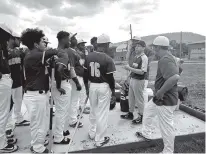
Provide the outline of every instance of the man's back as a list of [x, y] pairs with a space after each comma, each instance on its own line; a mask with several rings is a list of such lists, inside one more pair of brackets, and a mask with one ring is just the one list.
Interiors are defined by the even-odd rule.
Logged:
[[87, 57], [84, 65], [87, 70], [88, 74], [88, 78], [91, 82], [96, 83], [100, 83], [107, 82], [106, 75], [112, 73], [116, 71], [115, 66], [113, 60], [109, 56], [104, 53], [98, 52], [90, 52]]

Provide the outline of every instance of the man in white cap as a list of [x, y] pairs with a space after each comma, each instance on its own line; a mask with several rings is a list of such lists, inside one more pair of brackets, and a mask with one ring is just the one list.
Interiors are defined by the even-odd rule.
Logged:
[[[91, 52], [86, 58], [86, 60], [84, 66], [85, 70], [84, 77], [84, 81], [87, 93], [89, 95], [91, 111], [90, 112], [90, 123], [91, 125], [89, 131], [89, 136], [91, 139], [95, 139], [96, 145], [98, 147], [100, 147], [108, 143], [110, 139], [106, 134], [108, 119], [110, 105], [111, 95], [113, 99], [114, 97], [115, 99], [115, 82], [113, 74], [116, 70], [113, 60], [113, 59], [104, 52], [109, 50], [110, 39], [108, 35], [102, 34], [97, 39], [98, 49], [97, 47], [97, 52]], [[89, 80], [90, 82], [90, 87], [88, 84]]]
[[174, 113], [178, 100], [178, 92], [177, 83], [180, 77], [179, 74], [179, 67], [177, 64], [175, 59], [172, 54], [168, 51], [169, 45], [169, 39], [163, 36], [160, 36], [156, 37], [153, 43], [153, 49], [155, 50], [155, 54], [158, 59], [159, 59], [158, 64], [157, 74], [155, 84], [155, 90], [153, 100], [149, 101], [145, 106], [143, 122], [142, 132], [137, 132], [136, 135], [142, 137], [147, 140], [151, 139], [152, 127], [151, 128], [152, 120], [157, 112], [158, 117], [159, 121], [160, 131], [162, 135], [164, 146], [163, 153], [173, 153], [174, 151], [174, 143], [175, 135], [173, 123], [174, 121]]
[[[75, 71], [78, 76], [79, 82], [81, 83], [82, 89], [76, 97], [79, 98], [79, 106], [80, 112], [82, 111], [86, 98], [86, 92], [83, 80], [83, 76], [84, 70], [83, 66], [85, 61], [86, 56], [88, 55], [88, 51], [86, 50], [85, 43], [86, 43], [83, 39], [79, 39], [81, 40], [78, 40], [77, 47], [77, 52], [79, 56], [79, 62], [81, 66], [76, 67], [75, 70]], [[88, 107], [86, 107], [83, 112], [83, 113], [88, 114], [90, 113], [90, 108]]]
[[[22, 82], [23, 68], [23, 58], [25, 57], [25, 53], [22, 48], [21, 50], [19, 47], [20, 47], [20, 37], [17, 33], [13, 32], [12, 33], [12, 38], [11, 36], [8, 42], [8, 60], [10, 68], [11, 73], [11, 77], [13, 81], [12, 88], [12, 99], [11, 97], [12, 105], [14, 102], [14, 105], [11, 109], [8, 122], [6, 129], [6, 134], [8, 138], [12, 138], [14, 136], [13, 131], [15, 127], [15, 125], [18, 126], [27, 126], [30, 124], [29, 121], [23, 119], [23, 116], [21, 112], [22, 101], [23, 91], [22, 85], [23, 81]], [[12, 113], [14, 109], [15, 124], [13, 121], [12, 118]]]
[[8, 60], [8, 58], [7, 43], [10, 38], [11, 36], [12, 38], [12, 33], [9, 27], [4, 24], [0, 24], [0, 101], [1, 99], [0, 104], [0, 153], [9, 153], [14, 152], [18, 150], [18, 146], [14, 145], [17, 140], [15, 139], [6, 139], [6, 135], [5, 130], [6, 132], [6, 126], [8, 119], [10, 108], [11, 92], [12, 84], [12, 80], [10, 76], [10, 70]]

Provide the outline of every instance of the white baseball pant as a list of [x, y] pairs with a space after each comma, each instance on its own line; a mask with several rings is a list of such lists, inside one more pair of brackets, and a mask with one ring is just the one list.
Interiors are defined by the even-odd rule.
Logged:
[[164, 148], [163, 153], [173, 153], [174, 151], [174, 143], [175, 135], [173, 123], [174, 119], [174, 113], [176, 106], [158, 106], [154, 103], [152, 99], [147, 103], [145, 104], [143, 120], [142, 125], [142, 134], [147, 138], [151, 138], [152, 131], [153, 129], [152, 122], [156, 115], [158, 116], [159, 125], [161, 134], [163, 139], [164, 144]]
[[31, 138], [32, 138], [31, 142], [31, 146], [33, 146], [34, 151], [41, 153], [47, 148], [44, 145], [45, 140], [47, 131], [47, 124], [49, 120], [48, 118], [47, 107], [47, 106], [49, 99], [48, 93], [46, 94], [44, 93], [40, 94], [39, 91], [28, 91], [24, 94], [23, 101], [25, 104], [29, 113], [30, 121]]
[[[57, 89], [56, 86], [56, 82], [53, 82], [52, 89], [52, 96], [55, 103], [55, 110], [54, 133], [54, 142], [61, 142], [64, 138], [63, 133], [64, 129], [66, 126], [66, 118], [69, 108], [71, 97], [71, 85], [69, 80], [63, 80], [61, 83], [61, 88], [63, 88], [66, 92], [66, 94], [64, 95], [60, 95], [60, 93]], [[68, 125], [67, 126], [68, 128]]]
[[11, 91], [12, 83], [12, 79], [11, 79], [9, 74], [3, 74], [1, 79], [0, 80], [0, 111], [0, 149], [3, 149], [7, 144], [6, 133], [5, 135], [6, 126], [9, 114], [10, 107]]
[[[17, 88], [12, 88], [11, 92], [12, 94], [12, 99], [14, 104], [12, 108], [12, 109], [9, 114], [9, 118], [6, 128], [6, 130], [10, 130], [11, 129], [13, 131], [15, 127], [15, 122], [18, 123], [22, 122], [24, 120], [21, 112], [22, 100], [22, 94], [23, 96], [22, 90], [22, 86]], [[13, 118], [12, 114], [14, 114], [14, 119], [16, 120], [13, 120]]]
[[129, 112], [134, 112], [135, 106], [136, 104], [138, 107], [138, 113], [142, 115], [143, 115], [144, 107], [144, 97], [143, 92], [145, 88], [145, 80], [139, 80], [132, 78], [130, 79], [129, 90]]
[[92, 138], [95, 137], [95, 142], [98, 143], [98, 142], [100, 143], [104, 141], [104, 137], [106, 136], [106, 132], [107, 128], [108, 118], [110, 105], [111, 95], [111, 91], [109, 85], [106, 83], [91, 83], [90, 85], [89, 92], [89, 96], [91, 109], [89, 119], [90, 119], [90, 123], [91, 125], [89, 130], [89, 134]]
[[77, 121], [77, 117], [79, 108], [80, 107], [78, 106], [83, 107], [86, 99], [86, 92], [83, 79], [82, 77], [77, 76], [77, 77], [82, 88], [82, 90], [81, 91], [77, 91], [76, 84], [75, 85], [74, 81], [71, 81], [72, 88], [71, 97], [71, 103], [69, 108], [69, 112], [68, 116], [69, 122], [70, 125], [75, 124]]

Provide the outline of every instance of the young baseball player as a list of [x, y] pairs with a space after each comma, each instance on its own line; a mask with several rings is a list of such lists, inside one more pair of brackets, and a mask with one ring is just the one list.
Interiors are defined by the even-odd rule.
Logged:
[[[50, 49], [45, 52], [46, 44], [44, 40], [44, 34], [42, 30], [36, 29], [26, 29], [22, 34], [21, 38], [22, 44], [28, 47], [29, 51], [26, 55], [24, 60], [25, 74], [26, 82], [25, 89], [25, 93], [23, 99], [27, 108], [29, 112], [30, 118], [31, 142], [31, 146], [30, 151], [37, 153], [48, 153], [48, 149], [44, 146], [49, 143], [44, 141], [48, 130], [48, 123], [49, 119], [47, 111], [48, 111], [48, 105], [49, 97], [48, 93], [49, 89], [49, 76], [47, 71], [46, 73], [45, 64], [46, 60], [50, 58], [55, 55], [57, 55], [60, 57], [65, 58], [67, 54], [61, 54], [63, 53], [56, 50]], [[62, 92], [59, 88], [58, 91]]]
[[[85, 69], [84, 77], [84, 81], [87, 93], [89, 96], [91, 109], [90, 114], [90, 121], [91, 125], [89, 131], [89, 136], [91, 139], [95, 139], [96, 145], [98, 147], [100, 147], [108, 143], [110, 139], [106, 134], [110, 104], [111, 96], [115, 98], [115, 82], [113, 74], [116, 70], [114, 63], [111, 57], [110, 58], [107, 54], [103, 53], [109, 49], [109, 47], [110, 39], [108, 35], [103, 34], [97, 38], [98, 48], [96, 53], [96, 51], [89, 53], [86, 59], [84, 67]], [[88, 85], [88, 80], [90, 83], [90, 85]]]
[[7, 44], [8, 40], [12, 37], [10, 28], [8, 27], [4, 24], [0, 24], [0, 101], [1, 99], [0, 104], [0, 153], [9, 153], [14, 152], [18, 150], [18, 146], [14, 145], [17, 140], [13, 138], [14, 139], [6, 139], [6, 135], [5, 130], [6, 132], [6, 126], [8, 119], [10, 108], [11, 102], [10, 104], [11, 96], [12, 80], [10, 74], [10, 70], [8, 61], [8, 57]]
[[155, 89], [154, 96], [153, 100], [150, 101], [145, 108], [143, 122], [142, 132], [137, 132], [136, 135], [142, 137], [146, 139], [151, 139], [152, 128], [151, 125], [155, 115], [157, 114], [159, 120], [160, 132], [161, 132], [164, 144], [164, 148], [162, 153], [173, 153], [174, 151], [174, 142], [175, 136], [173, 123], [174, 121], [174, 112], [176, 108], [178, 100], [178, 92], [177, 83], [180, 77], [179, 74], [179, 67], [175, 59], [168, 49], [169, 47], [169, 39], [163, 36], [157, 36], [153, 42], [153, 46], [155, 53], [156, 57], [158, 57], [158, 66], [156, 79], [155, 84]]
[[[54, 68], [56, 69], [55, 76], [56, 81], [55, 85], [53, 82], [52, 95], [54, 99], [56, 109], [55, 116], [54, 140], [55, 145], [56, 144], [69, 144], [70, 140], [70, 139], [64, 137], [69, 135], [69, 131], [67, 129], [65, 130], [68, 126], [68, 124], [64, 121], [68, 121], [67, 117], [70, 104], [71, 96], [71, 86], [70, 81], [71, 77], [72, 79], [75, 84], [75, 89], [80, 90], [81, 90], [81, 87], [75, 73], [74, 68], [74, 57], [72, 53], [67, 49], [69, 46], [69, 33], [64, 31], [60, 31], [57, 35], [58, 43], [58, 49], [62, 50], [66, 53], [68, 58], [57, 62], [56, 65], [61, 64], [63, 64], [59, 66], [64, 66], [64, 69], [59, 67], [60, 68]], [[65, 131], [63, 134], [64, 129]], [[59, 70], [61, 71], [56, 71]]]
[[[23, 59], [25, 55], [25, 53], [22, 48], [21, 50], [19, 47], [20, 47], [20, 36], [17, 34], [13, 32], [12, 33], [12, 37], [9, 39], [8, 44], [8, 60], [11, 72], [11, 77], [13, 81], [12, 88], [12, 96], [11, 101], [12, 99], [12, 104], [14, 103], [13, 107], [10, 112], [8, 123], [6, 129], [6, 133], [8, 138], [10, 138], [14, 136], [13, 131], [15, 127], [15, 125], [18, 126], [27, 126], [30, 124], [29, 121], [23, 119], [23, 116], [21, 112], [22, 100], [23, 93], [22, 82], [22, 77], [23, 71], [22, 66]], [[12, 118], [12, 113], [14, 113], [15, 120], [15, 124]]]
[[[75, 70], [82, 87], [82, 90], [80, 92], [78, 98], [79, 96], [79, 109], [81, 113], [83, 107], [85, 104], [84, 105], [86, 98], [86, 91], [83, 80], [83, 76], [84, 70], [83, 66], [85, 61], [85, 59], [88, 54], [88, 52], [85, 47], [85, 43], [86, 43], [85, 41], [81, 39], [82, 40], [78, 40], [77, 49], [78, 50], [76, 50], [79, 57], [79, 61], [81, 65], [81, 66], [76, 67]], [[90, 109], [89, 107], [85, 107], [84, 111], [83, 112], [83, 113], [88, 114], [90, 113]]]
[[133, 118], [133, 114], [135, 106], [136, 102], [137, 103], [138, 109], [138, 117], [134, 120], [131, 122], [135, 124], [143, 122], [142, 121], [143, 114], [144, 108], [144, 97], [143, 93], [145, 86], [145, 78], [147, 70], [148, 64], [148, 59], [146, 55], [144, 53], [145, 47], [146, 45], [144, 41], [138, 41], [135, 48], [136, 56], [133, 60], [132, 66], [127, 65], [126, 64], [125, 69], [131, 71], [131, 76], [129, 88], [129, 113], [125, 115], [121, 115], [121, 118], [126, 119], [132, 120]]
[[[69, 125], [74, 128], [76, 126], [78, 117], [79, 103], [79, 94], [80, 92], [76, 89], [76, 85], [72, 80], [71, 82], [72, 88], [71, 97], [71, 101], [69, 109]], [[70, 33], [70, 48], [69, 48], [73, 53], [75, 58], [74, 59], [74, 65], [75, 71], [78, 77], [78, 80], [81, 80], [80, 76], [81, 77], [83, 73], [83, 69], [81, 63], [81, 59], [77, 52], [77, 41], [76, 37], [77, 33], [74, 34]], [[83, 125], [80, 121], [78, 127], [79, 128], [83, 127]]]

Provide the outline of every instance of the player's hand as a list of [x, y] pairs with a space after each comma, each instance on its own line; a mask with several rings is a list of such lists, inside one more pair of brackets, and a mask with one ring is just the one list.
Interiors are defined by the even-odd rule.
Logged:
[[158, 90], [155, 95], [156, 99], [159, 100], [163, 100], [164, 93], [159, 90]]
[[77, 91], [81, 91], [82, 88], [80, 84], [78, 82], [76, 85], [77, 89]]
[[129, 70], [130, 66], [129, 65], [125, 65], [124, 68], [124, 69]]
[[63, 88], [59, 88], [57, 89], [60, 93], [60, 95], [62, 95], [66, 94], [66, 92]]

